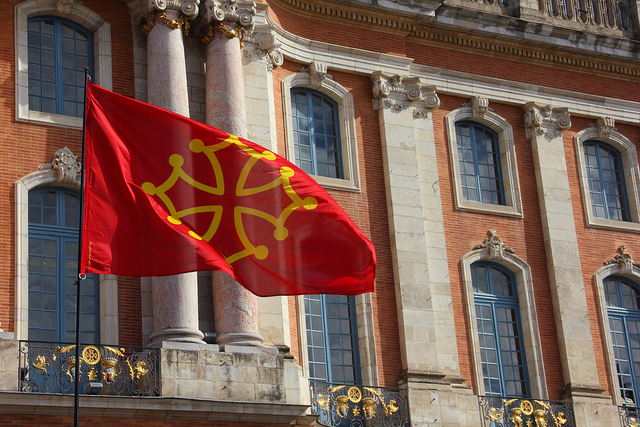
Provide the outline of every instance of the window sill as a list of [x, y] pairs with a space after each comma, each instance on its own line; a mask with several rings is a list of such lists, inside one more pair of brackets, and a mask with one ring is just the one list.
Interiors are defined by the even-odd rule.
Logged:
[[518, 218], [522, 218], [523, 214], [519, 210], [512, 206], [490, 204], [470, 201], [463, 201], [457, 204], [457, 210], [478, 212], [483, 213], [506, 216], [514, 217]]
[[332, 189], [345, 191], [356, 192], [361, 192], [360, 187], [354, 184], [351, 180], [327, 177], [315, 175], [309, 175], [321, 186], [326, 189]]
[[83, 121], [82, 117], [76, 117], [33, 111], [29, 110], [25, 114], [21, 114], [17, 117], [17, 121], [41, 124], [55, 126], [77, 129], [82, 129], [83, 125]]
[[599, 218], [588, 218], [587, 221], [589, 227], [597, 228], [601, 228], [620, 231], [640, 233], [640, 224], [636, 222], [632, 222], [612, 220], [605, 219]]

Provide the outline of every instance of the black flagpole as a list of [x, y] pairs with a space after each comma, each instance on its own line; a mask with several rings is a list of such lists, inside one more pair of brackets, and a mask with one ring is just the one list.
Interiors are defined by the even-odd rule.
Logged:
[[76, 322], [75, 361], [74, 384], [75, 384], [74, 397], [74, 427], [79, 427], [79, 395], [80, 355], [80, 313], [81, 283], [86, 277], [81, 271], [82, 249], [82, 237], [84, 209], [85, 155], [86, 120], [87, 102], [87, 84], [90, 79], [89, 74], [89, 69], [85, 67], [84, 109], [83, 118], [82, 150], [81, 157], [81, 182], [79, 222], [78, 262], [77, 279], [75, 283], [77, 287], [76, 302]]

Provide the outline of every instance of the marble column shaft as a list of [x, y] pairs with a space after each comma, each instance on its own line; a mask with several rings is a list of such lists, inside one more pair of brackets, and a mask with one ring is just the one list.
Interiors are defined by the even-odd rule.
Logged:
[[[188, 117], [189, 111], [185, 57], [182, 32], [180, 28], [171, 29], [157, 18], [156, 23], [150, 32], [147, 41], [147, 63], [148, 99], [149, 103]], [[197, 272], [172, 276], [152, 278], [152, 288], [154, 331], [150, 338], [152, 343], [167, 341], [192, 342], [204, 344], [203, 335], [198, 328], [198, 307]], [[178, 11], [166, 10], [166, 14], [171, 19], [177, 19], [179, 15]]]
[[[247, 133], [240, 40], [236, 37], [228, 38], [216, 30], [214, 38], [207, 46], [206, 101], [206, 114], [207, 124], [239, 137], [246, 137]], [[218, 345], [262, 346], [263, 339], [258, 332], [257, 297], [225, 273], [215, 271], [213, 279], [214, 319]], [[225, 22], [228, 28], [236, 24]]]

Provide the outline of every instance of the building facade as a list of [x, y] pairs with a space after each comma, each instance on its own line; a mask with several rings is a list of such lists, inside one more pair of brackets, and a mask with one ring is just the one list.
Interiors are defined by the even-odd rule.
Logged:
[[249, 139], [289, 159], [317, 179], [377, 247], [376, 292], [350, 297], [328, 295], [258, 298], [222, 273], [204, 272], [149, 278], [90, 276], [82, 284], [81, 324], [83, 396], [80, 400], [81, 424], [247, 426], [279, 425], [634, 426], [640, 422], [640, 267], [640, 199], [640, 173], [637, 149], [640, 143], [640, 16], [635, 1], [353, 0], [270, 0], [261, 2], [202, 0], [5, 0], [0, 3], [1, 150], [6, 160], [0, 179], [5, 216], [1, 218], [0, 307], [0, 421], [9, 425], [69, 425], [73, 411], [73, 353], [79, 205], [84, 66], [98, 85]]

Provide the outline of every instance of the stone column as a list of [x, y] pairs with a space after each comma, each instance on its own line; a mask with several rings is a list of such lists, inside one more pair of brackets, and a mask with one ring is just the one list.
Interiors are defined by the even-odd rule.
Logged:
[[466, 380], [459, 373], [458, 354], [449, 278], [441, 201], [437, 185], [438, 177], [434, 133], [430, 111], [440, 105], [434, 87], [423, 84], [418, 77], [391, 76], [376, 71], [372, 76], [373, 84], [374, 106], [379, 112], [379, 117], [395, 286], [398, 309], [400, 348], [403, 371], [401, 385], [407, 388], [418, 405], [411, 405], [411, 420], [419, 425], [436, 422], [445, 425], [460, 425], [458, 397], [452, 387]]
[[[253, 2], [245, 2], [206, 0], [204, 14], [206, 25], [202, 39], [207, 45], [206, 60], [206, 116], [207, 124], [240, 137], [247, 137], [247, 124], [246, 119], [241, 50], [245, 33], [252, 28], [255, 9]], [[214, 319], [218, 345], [226, 351], [246, 351], [252, 348], [264, 348], [263, 339], [258, 330], [257, 297], [225, 273], [213, 272], [213, 289]]]
[[584, 397], [602, 398], [603, 388], [599, 385], [597, 369], [581, 265], [565, 155], [562, 131], [570, 128], [571, 124], [569, 112], [567, 108], [554, 108], [533, 103], [528, 103], [524, 106], [526, 134], [531, 141], [533, 154], [545, 245], [553, 307], [558, 336], [566, 396], [576, 401]]
[[[174, 0], [170, 2], [148, 1], [142, 0], [138, 11], [146, 22], [143, 31], [148, 32], [147, 43], [147, 94], [149, 103], [188, 117], [189, 112], [183, 32], [188, 29], [189, 21], [197, 16], [199, 0]], [[155, 277], [151, 278], [152, 288], [154, 332], [150, 335], [151, 345], [158, 345], [165, 341], [187, 342], [204, 344], [203, 335], [198, 328], [197, 276], [196, 272], [165, 277]]]

